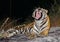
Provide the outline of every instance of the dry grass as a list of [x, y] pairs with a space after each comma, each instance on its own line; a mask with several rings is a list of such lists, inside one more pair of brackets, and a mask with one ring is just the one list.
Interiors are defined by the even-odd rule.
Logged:
[[50, 15], [51, 25], [53, 27], [58, 27], [56, 26], [60, 27], [60, 5], [56, 4], [54, 6], [53, 4], [50, 10], [49, 17]]

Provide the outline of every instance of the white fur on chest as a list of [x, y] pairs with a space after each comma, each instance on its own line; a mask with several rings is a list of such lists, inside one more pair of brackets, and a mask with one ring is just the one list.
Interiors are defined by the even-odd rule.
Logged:
[[[34, 30], [35, 29], [34, 31], [33, 29], [34, 32], [39, 34], [41, 32], [44, 30], [46, 29], [45, 28], [44, 27], [48, 25], [48, 18], [45, 24], [43, 26], [44, 19], [43, 18], [45, 18], [46, 20], [47, 15], [45, 14], [46, 15], [43, 14], [42, 18], [40, 20], [35, 20]], [[45, 29], [42, 30], [41, 30], [43, 27]], [[42, 27], [39, 26], [43, 25], [42, 26]], [[36, 30], [36, 31], [35, 32], [35, 30]], [[37, 33], [37, 31], [38, 31], [38, 32]]]

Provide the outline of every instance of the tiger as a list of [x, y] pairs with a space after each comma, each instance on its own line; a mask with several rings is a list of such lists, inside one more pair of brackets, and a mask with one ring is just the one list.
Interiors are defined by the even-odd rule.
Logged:
[[42, 37], [47, 36], [48, 36], [48, 33], [50, 29], [50, 20], [48, 14], [47, 16], [48, 10], [44, 9], [39, 7], [40, 8], [37, 8], [33, 11], [32, 16], [34, 19], [34, 21], [28, 24], [18, 25], [14, 27], [10, 28], [4, 32], [3, 31], [2, 35], [4, 38], [13, 36], [17, 34], [24, 34], [29, 38], [27, 39], [31, 39], [42, 36]]
[[[36, 29], [34, 30], [36, 32], [38, 33], [38, 35], [41, 35], [41, 36], [47, 36], [50, 29], [50, 19], [49, 19], [49, 16], [47, 14], [48, 13], [48, 10], [39, 7], [39, 8], [35, 9], [35, 11], [34, 11], [32, 16], [35, 19], [35, 25], [34, 25], [34, 29]], [[36, 30], [36, 31], [35, 30]], [[38, 31], [38, 32], [37, 32]]]

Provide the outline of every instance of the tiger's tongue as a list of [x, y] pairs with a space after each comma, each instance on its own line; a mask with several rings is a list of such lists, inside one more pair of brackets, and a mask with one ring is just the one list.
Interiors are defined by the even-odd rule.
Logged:
[[41, 17], [41, 13], [36, 13], [35, 16], [36, 14], [35, 19], [39, 19]]

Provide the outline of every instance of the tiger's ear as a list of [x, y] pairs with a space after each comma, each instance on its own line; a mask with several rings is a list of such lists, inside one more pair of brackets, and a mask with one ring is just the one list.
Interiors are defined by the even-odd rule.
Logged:
[[46, 13], [48, 13], [48, 10], [46, 9], [41, 8], [42, 11]]
[[48, 13], [48, 10], [45, 9], [45, 12]]

